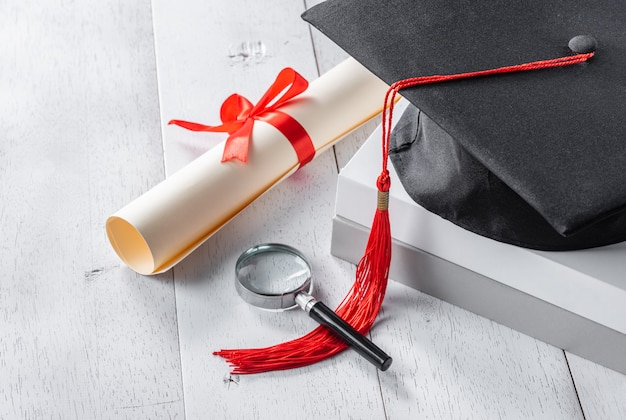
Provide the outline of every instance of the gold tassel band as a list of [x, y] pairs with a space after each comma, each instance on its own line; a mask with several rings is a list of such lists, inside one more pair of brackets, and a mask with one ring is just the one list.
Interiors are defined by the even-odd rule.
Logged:
[[389, 191], [382, 191], [378, 190], [377, 206], [378, 210], [384, 211], [388, 209], [389, 199]]

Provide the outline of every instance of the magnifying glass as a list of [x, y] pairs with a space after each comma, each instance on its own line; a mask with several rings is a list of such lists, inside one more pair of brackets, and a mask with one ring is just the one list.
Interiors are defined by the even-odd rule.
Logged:
[[309, 316], [321, 324], [329, 328], [362, 356], [383, 371], [387, 370], [392, 362], [392, 358], [367, 338], [357, 331], [322, 302], [318, 301], [311, 295], [313, 286], [311, 268], [305, 257], [295, 248], [283, 244], [269, 243], [255, 246], [245, 251], [238, 259], [236, 265], [236, 288], [241, 297], [249, 303], [260, 308], [279, 311], [299, 307], [307, 312]]

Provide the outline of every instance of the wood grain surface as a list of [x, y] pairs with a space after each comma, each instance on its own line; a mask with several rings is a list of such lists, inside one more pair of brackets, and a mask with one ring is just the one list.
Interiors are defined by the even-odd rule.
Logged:
[[220, 135], [192, 133], [166, 124], [172, 118], [217, 124], [221, 102], [234, 91], [255, 102], [283, 67], [291, 66], [311, 81], [347, 57], [344, 53], [301, 20], [300, 14], [315, 3], [278, 0], [90, 1], [51, 0], [46, 2], [3, 0], [0, 4], [0, 360], [0, 418], [5, 419], [473, 419], [626, 419], [626, 377], [392, 281], [371, 337], [395, 359], [390, 371], [379, 372], [351, 350], [307, 368], [249, 376], [231, 376], [226, 362], [210, 353], [221, 348], [264, 346], [295, 338], [316, 327], [303, 311], [265, 312], [242, 302], [234, 287], [234, 264], [241, 251], [260, 242], [284, 242], [302, 250], [313, 266], [317, 297], [333, 307], [339, 303], [354, 280], [354, 266], [329, 255], [337, 173], [378, 123], [370, 122], [256, 201], [169, 273], [151, 277], [139, 276], [120, 263], [107, 241], [103, 226], [106, 217], [223, 139]]

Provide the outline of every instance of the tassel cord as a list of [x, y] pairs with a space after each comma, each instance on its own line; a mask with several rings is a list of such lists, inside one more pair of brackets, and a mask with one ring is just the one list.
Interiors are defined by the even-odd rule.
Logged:
[[[400, 90], [421, 85], [436, 83], [467, 78], [564, 66], [580, 63], [593, 57], [592, 53], [582, 54], [480, 71], [447, 75], [425, 76], [405, 79], [392, 84], [386, 93], [382, 114], [382, 170], [377, 180], [377, 187], [379, 191], [378, 207], [375, 213], [370, 234], [364, 255], [357, 265], [355, 282], [336, 310], [337, 314], [363, 335], [368, 333], [377, 317], [385, 295], [391, 258], [391, 237], [388, 210], [388, 193], [391, 185], [388, 168], [389, 144], [395, 99]], [[226, 359], [231, 366], [233, 374], [252, 374], [270, 371], [291, 369], [312, 364], [332, 356], [346, 349], [347, 345], [325, 327], [320, 326], [301, 338], [266, 348], [231, 350], [223, 350], [213, 353]]]

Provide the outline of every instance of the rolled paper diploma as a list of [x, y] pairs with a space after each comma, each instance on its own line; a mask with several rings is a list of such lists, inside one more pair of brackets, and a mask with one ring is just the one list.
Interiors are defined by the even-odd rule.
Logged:
[[[253, 129], [247, 164], [234, 160], [222, 163], [223, 141], [108, 218], [106, 224], [107, 235], [112, 246], [122, 261], [138, 273], [149, 275], [166, 271], [182, 260], [254, 200], [299, 168], [298, 158], [290, 142], [274, 127], [261, 121], [256, 121]], [[279, 109], [300, 123], [310, 136], [317, 154], [331, 146], [345, 135], [382, 111], [383, 99], [388, 86], [358, 63], [350, 58], [329, 71], [311, 83], [306, 91]]]

